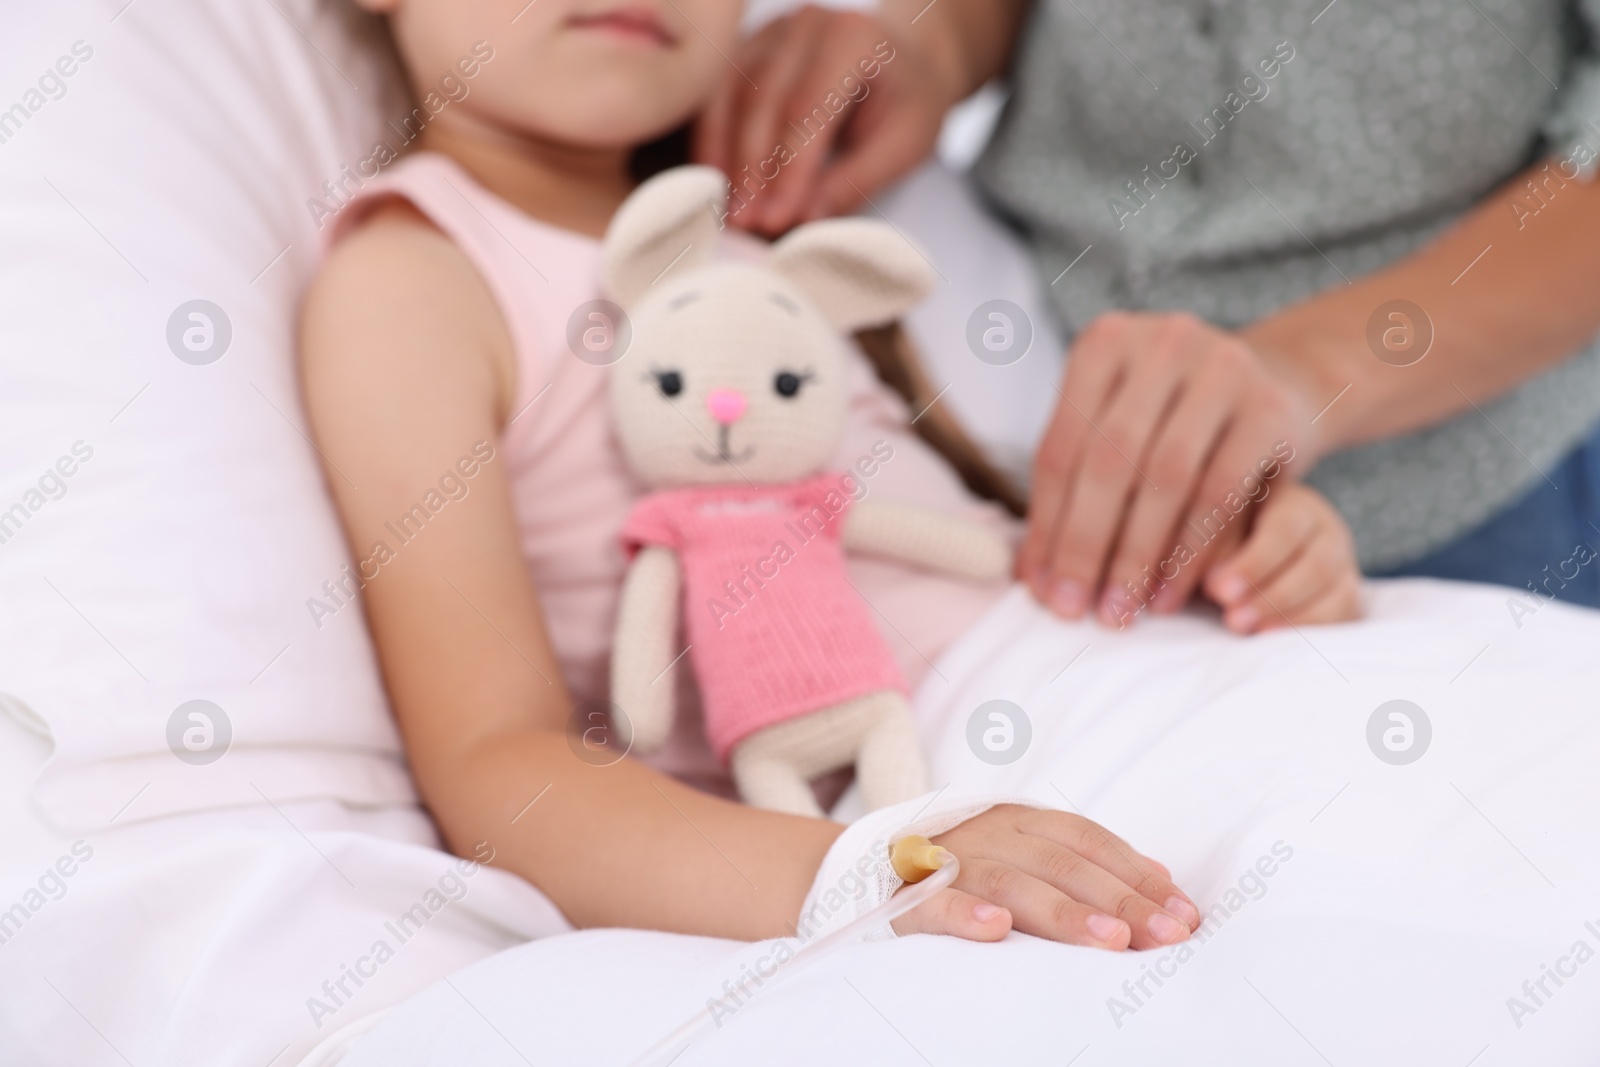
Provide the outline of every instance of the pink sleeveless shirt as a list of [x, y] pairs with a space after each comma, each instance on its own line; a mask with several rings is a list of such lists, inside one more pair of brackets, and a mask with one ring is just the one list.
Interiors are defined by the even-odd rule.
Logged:
[[[599, 241], [537, 221], [483, 188], [452, 159], [433, 153], [415, 153], [394, 164], [363, 186], [338, 215], [330, 243], [351, 230], [372, 207], [386, 198], [403, 197], [454, 242], [477, 269], [501, 311], [515, 351], [518, 384], [499, 448], [508, 473], [521, 546], [563, 674], [575, 700], [604, 699], [608, 694], [608, 662], [626, 558], [620, 535], [629, 512], [647, 489], [629, 473], [612, 429], [606, 394], [609, 369], [576, 358], [568, 345], [568, 321], [580, 306], [601, 296]], [[905, 404], [878, 381], [863, 357], [851, 361], [852, 399], [847, 428], [834, 466], [849, 470], [860, 457], [892, 449], [893, 458], [880, 464], [866, 488], [883, 499], [916, 503], [1015, 529], [997, 509], [974, 500], [947, 465], [913, 434]], [[915, 686], [950, 642], [981, 616], [1004, 591], [1003, 585], [965, 582], [882, 561], [851, 557], [848, 570], [904, 677]], [[649, 762], [702, 788], [731, 793], [725, 773], [706, 740], [696, 693], [685, 670], [678, 715], [668, 745]], [[762, 255], [759, 244], [735, 238], [723, 242], [739, 258]]]

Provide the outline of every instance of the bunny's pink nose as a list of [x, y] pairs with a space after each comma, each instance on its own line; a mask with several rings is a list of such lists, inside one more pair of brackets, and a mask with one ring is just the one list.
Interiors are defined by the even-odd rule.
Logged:
[[712, 389], [707, 396], [707, 405], [713, 417], [718, 423], [727, 426], [738, 420], [746, 410], [747, 400], [744, 394], [734, 389]]

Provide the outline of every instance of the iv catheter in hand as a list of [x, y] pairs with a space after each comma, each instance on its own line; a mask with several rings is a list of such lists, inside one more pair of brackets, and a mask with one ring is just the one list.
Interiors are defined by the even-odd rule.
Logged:
[[[887, 901], [844, 926], [800, 948], [769, 982], [815, 962], [838, 948], [857, 942], [865, 934], [891, 922], [921, 905], [952, 884], [959, 873], [959, 861], [954, 854], [921, 836], [907, 836], [896, 841], [890, 848], [890, 862], [896, 873], [907, 884]], [[632, 1063], [632, 1067], [663, 1067], [676, 1061], [690, 1044], [718, 1025], [709, 1007], [696, 1013]]]

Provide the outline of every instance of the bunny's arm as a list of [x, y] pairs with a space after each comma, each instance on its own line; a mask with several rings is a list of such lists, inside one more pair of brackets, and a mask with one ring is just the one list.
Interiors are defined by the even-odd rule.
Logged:
[[1009, 575], [1012, 564], [1012, 549], [998, 532], [978, 524], [907, 504], [864, 500], [852, 507], [846, 519], [844, 542], [848, 548], [862, 553], [892, 558], [931, 570], [941, 571], [976, 580], [999, 580]]
[[672, 549], [651, 545], [638, 552], [627, 573], [620, 600], [611, 665], [611, 701], [623, 711], [632, 728], [632, 751], [646, 754], [661, 748], [673, 724], [677, 650], [673, 647], [678, 630], [680, 611], [681, 568]]

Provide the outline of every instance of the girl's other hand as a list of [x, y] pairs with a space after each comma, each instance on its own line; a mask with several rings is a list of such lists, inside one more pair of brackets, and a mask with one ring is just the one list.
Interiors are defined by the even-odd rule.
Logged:
[[1333, 506], [1315, 490], [1286, 480], [1276, 485], [1258, 507], [1253, 527], [1240, 550], [1210, 570], [1205, 578], [1205, 593], [1223, 608], [1225, 626], [1243, 635], [1288, 626], [1349, 621], [1361, 617], [1361, 575], [1349, 529]]
[[990, 809], [932, 840], [958, 856], [962, 866], [954, 885], [892, 924], [897, 933], [942, 933], [980, 941], [999, 941], [1011, 929], [1060, 942], [1115, 950], [1157, 948], [1186, 940], [1200, 922], [1200, 911], [1172, 881], [1168, 870], [1090, 820], [1067, 812], [1003, 805]]

